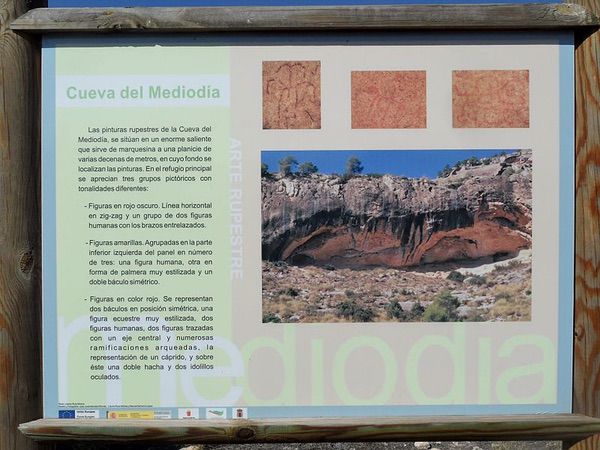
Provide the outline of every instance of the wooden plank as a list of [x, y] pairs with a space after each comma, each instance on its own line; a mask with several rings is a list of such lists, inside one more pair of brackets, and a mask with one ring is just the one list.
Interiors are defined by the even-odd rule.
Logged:
[[[600, 417], [600, 213], [598, 200], [600, 191], [600, 34], [596, 33], [580, 44], [576, 51], [576, 251], [575, 317], [574, 378], [573, 412]], [[595, 436], [574, 446], [574, 450], [595, 450], [600, 448], [600, 436]], [[600, 14], [600, 5], [597, 0], [574, 0], [596, 14]]]
[[25, 12], [30, 1], [22, 0], [5, 0], [0, 3], [0, 144], [0, 351], [0, 450], [26, 450], [41, 448], [17, 431], [18, 424], [41, 416], [41, 350], [40, 289], [40, 241], [38, 183], [39, 117], [39, 56], [37, 40], [16, 35], [6, 24]]
[[187, 443], [295, 442], [388, 441], [433, 440], [543, 440], [560, 439], [579, 440], [600, 431], [600, 419], [577, 415], [535, 415], [472, 417], [465, 416], [394, 418], [356, 418], [350, 419], [334, 418], [263, 420], [258, 421], [242, 420], [219, 421], [215, 420], [115, 420], [101, 419], [95, 420], [43, 419], [21, 425], [20, 429], [26, 436], [39, 440], [65, 440], [156, 441]]
[[162, 8], [46, 8], [31, 10], [10, 25], [14, 31], [41, 32], [152, 32], [199, 32], [276, 30], [280, 31], [307, 30], [374, 29], [417, 30], [552, 29], [598, 27], [598, 18], [579, 5], [563, 3], [551, 4], [499, 4], [477, 5], [413, 5], [318, 7], [200, 7]]

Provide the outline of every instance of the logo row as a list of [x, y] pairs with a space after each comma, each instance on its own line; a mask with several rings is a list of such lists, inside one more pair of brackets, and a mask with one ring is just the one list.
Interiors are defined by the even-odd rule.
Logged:
[[[113, 419], [137, 419], [141, 420], [166, 419], [171, 419], [175, 418], [172, 410], [109, 410], [101, 416], [100, 410], [82, 409], [58, 410], [58, 419], [98, 419], [102, 418]], [[177, 408], [177, 419], [183, 419], [248, 419], [248, 409], [236, 407], [232, 408], [220, 408], [207, 407], [202, 409], [203, 414], [201, 417], [201, 408]], [[228, 409], [231, 411], [228, 417]]]

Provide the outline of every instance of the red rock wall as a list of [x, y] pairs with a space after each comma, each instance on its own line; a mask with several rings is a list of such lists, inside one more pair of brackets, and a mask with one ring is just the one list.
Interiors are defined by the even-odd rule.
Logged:
[[409, 179], [387, 175], [382, 177], [357, 176], [347, 180], [334, 176], [326, 176], [262, 178], [262, 238], [263, 258], [269, 260], [284, 260], [293, 264], [330, 264], [341, 267], [357, 267], [375, 265], [401, 267], [452, 261], [509, 256], [531, 247], [531, 151], [522, 151], [517, 154], [496, 157], [488, 163], [459, 168], [450, 175], [435, 179]]

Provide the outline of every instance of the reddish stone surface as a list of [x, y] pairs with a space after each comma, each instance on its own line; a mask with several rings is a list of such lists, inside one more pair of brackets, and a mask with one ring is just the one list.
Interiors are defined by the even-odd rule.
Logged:
[[426, 71], [356, 71], [351, 73], [352, 119], [352, 128], [357, 129], [415, 128], [426, 128]]
[[319, 129], [321, 125], [321, 110], [320, 61], [263, 61], [263, 129]]
[[453, 127], [458, 128], [529, 128], [529, 70], [481, 70], [479, 71], [453, 71]]
[[[316, 263], [330, 263], [334, 260], [337, 265], [351, 267], [382, 266], [399, 268], [459, 260], [474, 260], [497, 254], [508, 254], [515, 255], [521, 250], [531, 248], [531, 237], [519, 230], [509, 230], [490, 217], [476, 217], [476, 221], [472, 226], [446, 231], [434, 232], [425, 240], [416, 242], [414, 251], [404, 254], [400, 251], [401, 246], [398, 237], [382, 226], [378, 229], [357, 231], [349, 227], [321, 227], [305, 238], [292, 242], [283, 250], [282, 257], [287, 260], [296, 253], [301, 252], [304, 258]], [[506, 219], [502, 211], [496, 216], [496, 220]], [[521, 215], [516, 218], [521, 221], [527, 220], [527, 216]]]
[[531, 248], [532, 223], [531, 196], [532, 159], [530, 150], [523, 150], [518, 153], [492, 157], [473, 165], [464, 166], [436, 179], [410, 179], [390, 175], [353, 177], [343, 182], [335, 176], [319, 174], [309, 177], [262, 177], [262, 245], [263, 259], [274, 261], [281, 260], [300, 265], [310, 264], [360, 268], [370, 266], [405, 267], [493, 257], [497, 255], [516, 255], [519, 251]]

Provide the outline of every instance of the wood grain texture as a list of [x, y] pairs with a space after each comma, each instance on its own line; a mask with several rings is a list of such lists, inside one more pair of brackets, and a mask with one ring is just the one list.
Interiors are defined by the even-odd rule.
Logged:
[[582, 6], [566, 3], [551, 4], [499, 4], [477, 5], [424, 5], [305, 7], [191, 7], [169, 8], [74, 8], [36, 9], [30, 11], [12, 23], [11, 28], [16, 31], [41, 32], [143, 32], [187, 32], [279, 30], [400, 29], [428, 30], [533, 29], [590, 28], [598, 25], [598, 19]]
[[600, 34], [596, 33], [580, 45], [576, 52], [576, 207], [577, 211], [576, 230], [576, 294], [574, 396], [574, 411], [600, 417], [600, 206], [599, 202], [600, 190], [600, 83], [599, 79], [600, 63]]
[[18, 432], [18, 424], [41, 416], [41, 323], [40, 319], [39, 264], [40, 244], [38, 182], [39, 117], [38, 110], [39, 59], [37, 39], [19, 37], [6, 26], [10, 21], [26, 11], [27, 0], [5, 0], [0, 2], [0, 218], [0, 450], [21, 450], [41, 448]]
[[577, 415], [536, 415], [473, 417], [457, 416], [443, 417], [327, 419], [323, 418], [301, 419], [262, 420], [258, 421], [243, 420], [169, 420], [165, 421], [131, 420], [106, 420], [44, 419], [24, 424], [19, 429], [26, 435], [37, 440], [98, 440], [195, 443], [306, 442], [383, 441], [438, 440], [540, 440], [563, 439], [577, 440], [600, 432], [600, 419]]
[[[600, 34], [597, 32], [579, 45], [576, 51], [576, 233], [575, 335], [574, 356], [574, 384], [573, 407], [574, 412], [600, 417], [600, 202]], [[600, 436], [596, 436], [572, 447], [577, 450], [597, 450], [600, 446]], [[597, 0], [575, 0], [580, 4], [596, 14], [600, 13], [600, 5]]]
[[576, 443], [569, 445], [572, 443], [567, 442], [563, 447], [564, 450], [570, 449], [571, 450], [596, 450], [600, 449], [600, 435], [594, 435], [594, 436]]

